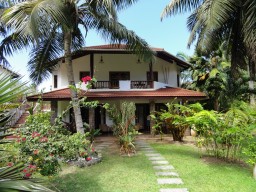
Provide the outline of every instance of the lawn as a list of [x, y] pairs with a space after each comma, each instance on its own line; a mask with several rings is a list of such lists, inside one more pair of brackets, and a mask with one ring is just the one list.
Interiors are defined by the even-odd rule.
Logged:
[[[51, 184], [58, 188], [61, 191], [87, 192], [85, 191], [96, 192], [154, 192], [159, 191], [160, 188], [157, 184], [157, 178], [154, 173], [151, 162], [147, 158], [142, 152], [138, 152], [134, 157], [123, 157], [116, 153], [115, 150], [109, 149], [103, 152], [103, 159], [102, 163], [86, 168], [64, 167], [62, 172], [51, 180]], [[190, 192], [199, 192], [203, 191], [212, 192], [234, 192], [238, 191], [245, 192], [254, 192], [256, 188], [256, 181], [252, 178], [250, 168], [239, 165], [227, 163], [220, 161], [213, 161], [212, 159], [206, 158], [200, 159], [196, 149], [192, 146], [176, 144], [168, 144], [152, 143], [151, 146], [164, 156], [175, 168], [184, 182], [185, 183], [182, 187], [188, 188]], [[163, 186], [167, 188], [171, 186]]]
[[90, 167], [84, 168], [65, 167], [61, 173], [60, 176], [53, 178], [52, 182], [60, 191], [65, 192], [71, 192], [69, 191], [78, 192], [134, 192], [141, 192], [146, 191], [148, 192], [159, 191], [159, 188], [156, 184], [157, 177], [155, 176], [153, 168], [151, 163], [146, 157], [143, 153], [139, 152], [135, 156], [131, 157], [123, 157], [118, 154], [117, 151], [113, 154], [110, 149], [103, 153], [103, 158], [102, 163], [95, 165]]
[[252, 177], [252, 170], [247, 166], [229, 163], [224, 162], [220, 160], [216, 160], [213, 158], [199, 158], [197, 150], [193, 147], [184, 145], [174, 144], [165, 145], [159, 144], [152, 144], [151, 146], [164, 156], [175, 168], [185, 183], [184, 187], [188, 188], [190, 192], [220, 192], [252, 192], [256, 191], [256, 181]]

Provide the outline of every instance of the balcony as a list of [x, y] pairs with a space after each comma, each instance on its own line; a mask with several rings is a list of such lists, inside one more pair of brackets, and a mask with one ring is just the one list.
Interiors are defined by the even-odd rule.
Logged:
[[133, 81], [125, 80], [121, 80], [119, 81], [98, 81], [94, 84], [93, 89], [119, 89], [123, 90], [138, 89], [151, 89], [155, 86], [153, 86], [153, 81]]
[[[136, 81], [124, 80], [121, 80], [117, 81], [97, 81], [93, 86], [91, 89], [93, 91], [114, 91], [121, 90], [119, 91], [138, 90], [154, 90], [162, 88], [170, 85], [163, 83], [155, 81]], [[79, 88], [87, 91], [86, 84], [81, 84], [76, 86]]]

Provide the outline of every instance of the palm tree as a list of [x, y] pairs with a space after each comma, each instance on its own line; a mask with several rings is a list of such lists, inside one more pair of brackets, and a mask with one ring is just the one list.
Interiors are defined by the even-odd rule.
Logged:
[[[137, 0], [48, 0], [35, 0], [31, 1], [26, 1], [16, 4], [5, 12], [2, 18], [6, 26], [11, 28], [14, 32], [7, 37], [2, 46], [4, 50], [9, 50], [14, 51], [26, 47], [32, 47], [31, 58], [28, 64], [30, 71], [30, 77], [34, 82], [39, 83], [49, 76], [49, 72], [55, 67], [54, 60], [64, 54], [67, 71], [68, 81], [70, 86], [75, 86], [72, 64], [72, 52], [80, 49], [84, 43], [85, 39], [79, 27], [83, 27], [87, 31], [91, 29], [96, 29], [104, 38], [109, 40], [113, 43], [126, 43], [128, 49], [133, 50], [138, 54], [145, 59], [152, 59], [152, 53], [146, 42], [140, 38], [132, 31], [130, 31], [118, 22], [117, 11], [121, 10], [135, 3]], [[76, 127], [78, 132], [84, 133], [80, 107], [77, 105], [78, 97], [76, 89], [71, 89], [71, 95], [75, 117]]]
[[221, 42], [226, 41], [228, 42], [228, 49], [231, 53], [231, 63], [232, 75], [236, 76], [238, 67], [246, 68], [248, 57], [252, 62], [256, 62], [255, 54], [256, 40], [256, 13], [256, 4], [255, 0], [180, 0], [172, 0], [165, 8], [162, 14], [162, 18], [184, 12], [191, 11], [192, 12], [187, 21], [187, 25], [191, 33], [188, 43], [188, 46], [197, 39], [196, 48], [207, 53], [217, 49]]

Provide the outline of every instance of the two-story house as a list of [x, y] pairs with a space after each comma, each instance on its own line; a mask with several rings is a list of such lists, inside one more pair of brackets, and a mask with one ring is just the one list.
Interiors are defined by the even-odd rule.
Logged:
[[2, 65], [0, 65], [0, 76], [2, 74], [6, 74], [10, 75], [14, 78], [17, 78], [21, 76], [8, 68]]
[[[79, 51], [73, 54], [73, 67], [76, 84], [80, 81], [82, 77], [87, 76], [95, 77], [97, 82], [92, 89], [83, 92], [89, 101], [98, 100], [100, 104], [96, 109], [81, 109], [82, 113], [83, 121], [89, 123], [91, 127], [100, 128], [103, 132], [111, 129], [112, 122], [102, 107], [103, 103], [118, 104], [123, 101], [133, 101], [136, 105], [136, 124], [140, 127], [140, 131], [150, 132], [152, 127], [147, 125], [147, 117], [151, 112], [162, 109], [164, 104], [176, 98], [179, 101], [198, 100], [206, 98], [205, 94], [198, 92], [180, 88], [180, 72], [189, 67], [188, 63], [174, 56], [163, 49], [157, 48], [152, 48], [156, 53], [156, 60], [153, 62], [144, 62], [131, 52], [126, 50], [124, 45], [101, 45], [97, 46], [86, 47]], [[42, 95], [43, 101], [51, 101], [52, 110], [56, 111], [59, 115], [66, 108], [70, 100], [70, 91], [68, 87], [68, 83], [64, 58], [59, 58], [57, 68], [52, 72], [52, 84], [53, 90]], [[30, 101], [36, 101], [40, 95], [35, 95], [27, 98]], [[71, 122], [71, 114], [64, 119], [68, 122]]]

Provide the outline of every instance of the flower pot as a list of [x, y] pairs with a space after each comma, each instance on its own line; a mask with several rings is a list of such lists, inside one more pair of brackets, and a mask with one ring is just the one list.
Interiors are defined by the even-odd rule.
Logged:
[[191, 136], [195, 137], [197, 134], [195, 130], [193, 129], [191, 129]]

